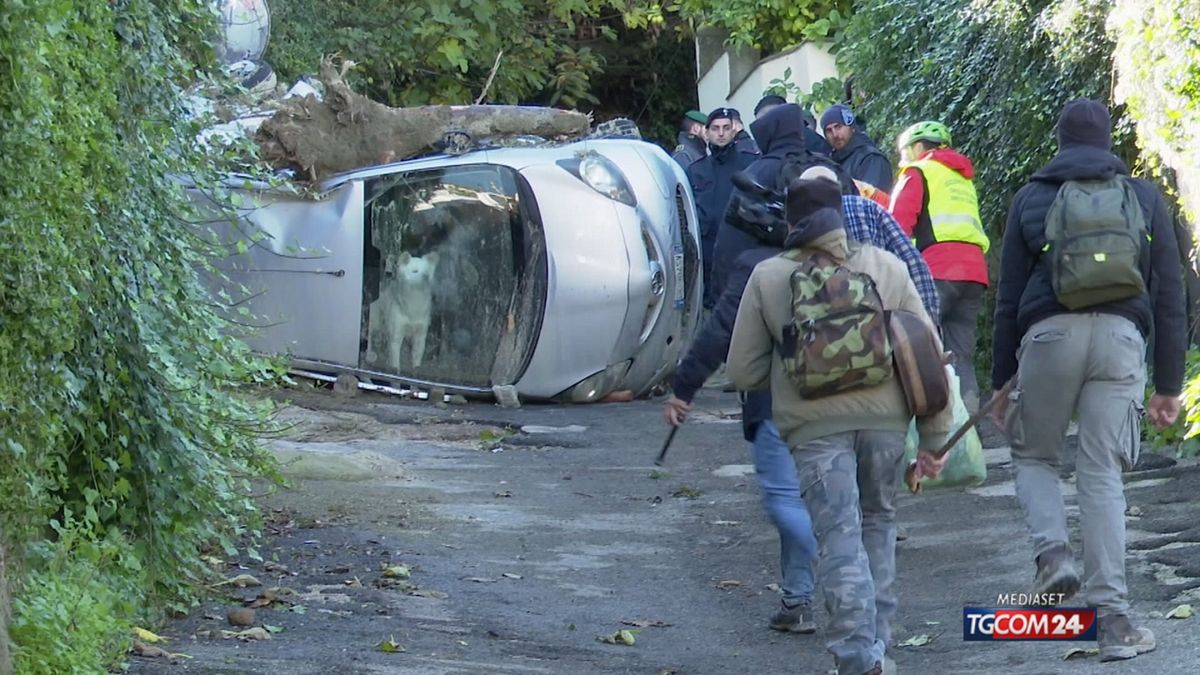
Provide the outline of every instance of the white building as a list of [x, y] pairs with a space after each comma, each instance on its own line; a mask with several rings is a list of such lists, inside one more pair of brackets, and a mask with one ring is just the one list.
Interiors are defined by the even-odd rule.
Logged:
[[764, 58], [755, 50], [730, 48], [724, 44], [727, 33], [720, 29], [706, 28], [698, 31], [696, 42], [698, 99], [700, 110], [705, 113], [719, 107], [732, 107], [738, 110], [747, 126], [753, 119], [753, 109], [773, 80], [782, 79], [786, 70], [790, 68], [790, 80], [804, 92], [810, 92], [814, 84], [826, 78], [838, 76], [834, 59], [823, 46], [809, 43]]

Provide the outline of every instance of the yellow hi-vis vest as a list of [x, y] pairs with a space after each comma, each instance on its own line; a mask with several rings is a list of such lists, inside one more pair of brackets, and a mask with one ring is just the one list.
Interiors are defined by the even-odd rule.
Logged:
[[[935, 243], [950, 242], [963, 242], [977, 245], [986, 253], [990, 247], [990, 241], [983, 229], [979, 213], [977, 194], [972, 181], [965, 178], [959, 173], [932, 159], [921, 159], [902, 165], [903, 168], [914, 167], [920, 170], [925, 177], [928, 215], [932, 233], [921, 233], [919, 224], [914, 233], [917, 247], [922, 250]], [[921, 234], [932, 234], [931, 240]]]

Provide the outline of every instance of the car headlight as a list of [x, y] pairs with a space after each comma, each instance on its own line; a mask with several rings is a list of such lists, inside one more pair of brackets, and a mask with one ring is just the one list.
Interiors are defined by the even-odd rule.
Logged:
[[609, 367], [584, 379], [565, 392], [565, 396], [559, 397], [571, 403], [588, 403], [596, 401], [611, 393], [623, 382], [624, 378], [632, 364], [632, 360], [626, 360]]
[[594, 190], [611, 199], [632, 206], [637, 206], [637, 201], [624, 175], [616, 164], [602, 155], [591, 152], [572, 158], [559, 160], [555, 163], [577, 177]]

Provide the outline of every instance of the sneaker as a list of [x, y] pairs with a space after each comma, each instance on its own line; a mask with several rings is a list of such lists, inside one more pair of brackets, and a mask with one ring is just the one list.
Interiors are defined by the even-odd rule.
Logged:
[[790, 607], [785, 603], [781, 603], [781, 608], [769, 619], [769, 627], [774, 630], [785, 632], [808, 634], [815, 633], [817, 629], [814, 612], [810, 603], [804, 603]]
[[1098, 644], [1101, 661], [1113, 661], [1129, 659], [1154, 650], [1156, 646], [1154, 635], [1149, 629], [1134, 626], [1130, 619], [1125, 615], [1115, 614], [1099, 618], [1099, 633]]
[[1073, 564], [1069, 548], [1063, 544], [1045, 552], [1037, 558], [1037, 572], [1035, 577], [1033, 591], [1033, 595], [1052, 594], [1061, 594], [1063, 601], [1077, 593], [1080, 587], [1080, 580]]
[[896, 541], [906, 541], [909, 537], [907, 530], [903, 525], [897, 524], [896, 537]]

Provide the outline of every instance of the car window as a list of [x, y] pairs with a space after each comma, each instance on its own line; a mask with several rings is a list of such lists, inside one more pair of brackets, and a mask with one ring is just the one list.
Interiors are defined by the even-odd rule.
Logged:
[[364, 248], [364, 324], [362, 328], [360, 367], [365, 370], [400, 375], [427, 382], [480, 386], [490, 385], [497, 354], [506, 333], [512, 332], [512, 313], [525, 269], [525, 226], [516, 173], [510, 169], [490, 164], [420, 170], [380, 177], [368, 183]]

